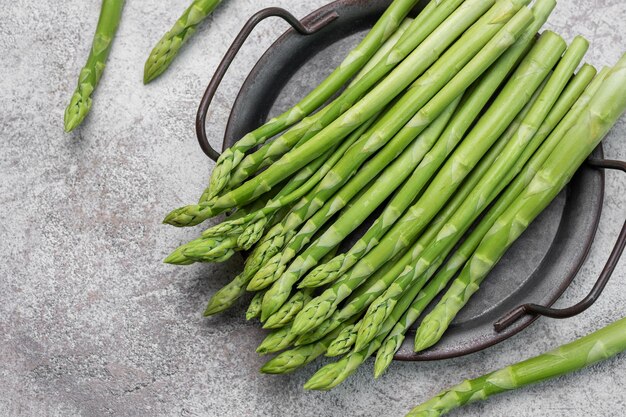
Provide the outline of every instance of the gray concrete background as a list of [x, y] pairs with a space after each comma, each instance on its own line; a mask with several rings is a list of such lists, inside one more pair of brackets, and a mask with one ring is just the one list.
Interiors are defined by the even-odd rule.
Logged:
[[[221, 265], [200, 265], [184, 268], [164, 265], [160, 262], [172, 247], [193, 237], [198, 230], [179, 230], [159, 224], [164, 214], [172, 208], [196, 199], [212, 167], [196, 146], [193, 124], [200, 93], [244, 19], [264, 6], [283, 5], [301, 17], [327, 1], [230, 0], [206, 23], [165, 76], [145, 88], [141, 82], [143, 63], [150, 48], [186, 6], [187, 0], [129, 2], [91, 113], [83, 126], [70, 136], [62, 132], [63, 110], [75, 86], [77, 73], [86, 58], [100, 1], [53, 1], [1, 0], [0, 119], [0, 250], [0, 416], [401, 416], [417, 403], [449, 385], [543, 351], [587, 333], [625, 315], [624, 260], [599, 303], [583, 315], [566, 321], [541, 320], [522, 334], [484, 352], [457, 359], [432, 363], [394, 363], [385, 377], [374, 382], [370, 361], [345, 383], [330, 393], [306, 393], [301, 386], [319, 364], [287, 377], [262, 376], [256, 371], [264, 361], [253, 352], [263, 333], [242, 318], [242, 307], [208, 320], [200, 316], [207, 298], [237, 272], [237, 259]], [[512, 416], [626, 416], [626, 368], [623, 356], [584, 371], [472, 406], [451, 415]], [[626, 48], [626, 3], [622, 0], [562, 1], [548, 25], [569, 39], [580, 33], [593, 42], [587, 59], [598, 66], [614, 63]], [[565, 306], [579, 300], [588, 290], [608, 255], [624, 217], [625, 178], [611, 172], [607, 177], [605, 212], [589, 262], [559, 303]], [[218, 95], [209, 133], [217, 147], [230, 106], [242, 79], [265, 48], [286, 26], [274, 22], [261, 25], [234, 65]], [[608, 157], [626, 159], [626, 117], [622, 119], [604, 143]]]

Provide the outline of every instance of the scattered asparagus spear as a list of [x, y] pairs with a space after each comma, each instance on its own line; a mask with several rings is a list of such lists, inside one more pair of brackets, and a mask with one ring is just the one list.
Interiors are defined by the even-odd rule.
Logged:
[[599, 362], [610, 358], [626, 350], [626, 318], [623, 318], [589, 335], [562, 346], [557, 349], [477, 378], [465, 381], [447, 390], [443, 391], [433, 398], [415, 408], [408, 413], [406, 417], [438, 417], [466, 404], [485, 399], [494, 395], [536, 383], [585, 368]]
[[92, 105], [92, 96], [103, 73], [113, 40], [119, 24], [124, 4], [124, 0], [103, 0], [102, 2], [100, 14], [90, 52], [85, 66], [81, 69], [77, 87], [65, 112], [64, 119], [64, 127], [66, 132], [70, 132], [83, 122]]
[[504, 253], [534, 219], [554, 198], [569, 181], [580, 165], [593, 150], [626, 109], [626, 54], [603, 80], [598, 91], [584, 110], [575, 124], [569, 131], [567, 140], [561, 140], [522, 193], [497, 220], [480, 244], [458, 277], [436, 307], [423, 321], [416, 336], [416, 350], [423, 350], [435, 344], [441, 337], [458, 312], [478, 289], [480, 284]]
[[181, 48], [196, 31], [198, 25], [213, 12], [214, 9], [220, 4], [222, 0], [194, 0], [170, 30], [163, 36], [152, 50], [145, 64], [143, 80], [144, 84], [147, 84], [163, 73], [169, 66]]

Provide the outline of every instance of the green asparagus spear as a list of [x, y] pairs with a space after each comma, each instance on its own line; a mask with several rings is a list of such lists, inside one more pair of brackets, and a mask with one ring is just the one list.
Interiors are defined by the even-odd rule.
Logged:
[[[508, 183], [504, 181], [525, 149], [532, 140], [561, 94], [574, 71], [578, 66], [588, 47], [588, 42], [578, 36], [572, 44], [548, 80], [520, 127], [484, 177], [438, 235], [431, 243], [412, 271], [400, 276], [388, 290], [371, 305], [363, 320], [356, 343], [357, 349], [364, 346], [375, 337], [378, 328], [389, 314], [399, 296], [441, 256], [448, 254], [482, 212]], [[549, 65], [554, 64], [560, 57], [566, 46], [565, 41], [559, 36], [550, 32], [545, 32], [541, 39], [550, 38], [554, 41], [550, 44], [546, 43], [546, 49], [553, 52], [553, 56], [546, 56], [544, 62], [546, 75], [550, 69]]]
[[416, 336], [416, 350], [422, 350], [435, 344], [441, 337], [454, 317], [478, 289], [480, 284], [505, 252], [535, 218], [554, 198], [569, 181], [579, 166], [598, 144], [621, 115], [626, 109], [626, 54], [605, 78], [597, 92], [583, 111], [575, 125], [568, 131], [568, 139], [560, 141], [526, 188], [498, 219], [487, 234], [441, 301], [422, 323]]
[[344, 327], [342, 331], [339, 334], [332, 342], [329, 346], [326, 353], [326, 357], [335, 357], [343, 355], [348, 353], [351, 349], [355, 342], [360, 322], [356, 323], [356, 324]]
[[612, 357], [626, 350], [626, 318], [623, 318], [589, 335], [562, 346], [552, 351], [471, 380], [467, 380], [449, 389], [443, 391], [433, 398], [410, 411], [406, 417], [438, 417], [466, 404], [485, 399], [496, 394], [516, 389], [575, 371]]
[[[262, 208], [236, 220], [223, 222], [207, 230], [202, 234], [206, 237], [217, 236], [227, 234], [241, 234], [259, 222], [266, 222], [267, 217], [272, 215], [281, 208], [293, 203], [306, 196], [313, 188], [332, 168], [337, 162], [360, 136], [370, 127], [374, 120], [370, 120], [356, 130], [334, 151], [330, 150], [313, 163], [308, 166], [301, 169], [289, 182], [285, 188], [278, 193], [276, 197], [268, 201]], [[305, 182], [300, 180], [305, 178]]]
[[305, 131], [300, 141], [307, 141], [329, 124], [335, 120], [389, 73], [395, 67], [406, 58], [409, 63], [413, 63], [415, 70], [415, 78], [429, 66], [422, 62], [423, 57], [412, 53], [451, 13], [455, 11], [463, 1], [468, 2], [460, 9], [472, 9], [472, 13], [484, 11], [493, 4], [493, 0], [445, 0], [436, 2], [430, 2], [412, 23], [407, 31], [393, 48], [373, 68], [368, 71], [351, 87], [344, 91], [340, 97], [324, 109], [323, 113], [317, 114], [301, 123], [291, 131], [273, 141], [264, 152], [256, 152], [246, 157], [238, 166], [233, 175], [236, 179], [235, 183], [239, 184], [258, 169], [261, 158], [273, 157], [282, 155], [292, 148], [297, 138]]
[[312, 299], [312, 290], [304, 290], [302, 291], [296, 291], [292, 297], [278, 309], [275, 313], [268, 317], [264, 324], [263, 328], [268, 329], [273, 329], [281, 327], [292, 321], [295, 316], [302, 308], [302, 307]]
[[205, 18], [209, 16], [222, 0], [194, 0], [170, 30], [163, 36], [152, 50], [145, 64], [143, 80], [144, 84], [149, 83], [163, 73], [169, 66], [183, 45], [196, 31], [197, 27]]
[[[360, 146], [353, 146], [342, 159], [351, 163], [342, 164], [344, 174], [338, 178], [325, 177], [329, 179], [320, 183], [319, 188], [326, 190], [331, 185], [338, 188], [348, 180], [347, 176], [356, 169], [371, 155], [388, 142], [430, 98], [438, 94], [438, 98], [430, 107], [428, 113], [422, 112], [419, 126], [426, 127], [500, 55], [506, 50], [532, 18], [527, 8], [513, 20], [513, 24], [494, 41], [490, 42], [489, 53], [482, 53], [477, 61], [472, 59], [476, 53], [485, 46], [527, 0], [501, 0], [493, 7], [454, 44], [374, 126], [370, 128], [371, 134], [359, 139]], [[206, 217], [204, 213], [240, 205], [253, 200], [271, 189], [277, 182], [290, 175], [301, 165], [307, 163], [319, 155], [335, 142], [342, 139], [388, 104], [421, 74], [416, 70], [434, 62], [447, 43], [441, 44], [442, 32], [452, 39], [475, 19], [474, 10], [466, 10], [465, 2], [412, 53], [420, 57], [419, 66], [409, 65], [406, 59], [362, 99], [309, 141], [288, 153], [262, 173], [235, 189], [214, 200], [209, 204], [177, 209], [167, 219], [177, 218], [183, 215], [186, 224], [196, 224], [196, 217]], [[462, 66], [471, 60], [475, 62], [466, 69]], [[463, 69], [463, 77], [454, 77]]]
[[348, 320], [358, 317], [359, 313], [363, 312], [369, 304], [379, 293], [378, 282], [383, 276], [386, 268], [395, 267], [402, 257], [402, 254], [389, 261], [386, 266], [370, 277], [366, 283], [349, 297], [342, 308], [334, 313], [330, 318], [322, 323], [312, 331], [299, 336], [295, 342], [296, 346], [308, 344], [321, 339]]
[[337, 92], [344, 84], [360, 70], [401, 23], [418, 0], [394, 0], [368, 34], [354, 50], [352, 50], [340, 66], [316, 88], [291, 109], [277, 117], [270, 120], [262, 126], [247, 134], [234, 145], [221, 154], [211, 176], [210, 189], [206, 196], [207, 201], [219, 194], [228, 182], [231, 172], [241, 161], [248, 150], [264, 142], [310, 114]]
[[[430, 303], [447, 285], [471, 255], [482, 239], [498, 217], [519, 194], [527, 183], [516, 179], [508, 188], [477, 226], [446, 263], [445, 267], [438, 273], [418, 295], [410, 308], [396, 325], [384, 342], [377, 354], [374, 372], [376, 378], [383, 374], [392, 361], [394, 355], [402, 344], [406, 330], [415, 322]], [[592, 66], [584, 65], [555, 105], [550, 114], [516, 164], [510, 175], [514, 175], [519, 172], [543, 140], [570, 109], [594, 76], [596, 72]], [[541, 165], [541, 154], [550, 152], [551, 143], [558, 142], [551, 136], [542, 146], [531, 162], [526, 166], [520, 178], [524, 177], [526, 172], [534, 169], [532, 167], [536, 160]]]
[[414, 171], [410, 178], [388, 205], [382, 214], [359, 241], [346, 253], [338, 256], [327, 264], [321, 265], [310, 273], [301, 283], [300, 287], [313, 287], [330, 283], [349, 270], [352, 266], [378, 243], [384, 234], [404, 212], [422, 190], [463, 137], [466, 132], [503, 80], [525, 54], [532, 44], [537, 32], [546, 21], [556, 4], [555, 0], [540, 0], [532, 8], [535, 19], [518, 41], [498, 61], [482, 78], [463, 100], [459, 109], [439, 140]]
[[[299, 313], [294, 322], [294, 332], [304, 333], [315, 327], [333, 313], [339, 303], [361, 284], [397, 251], [411, 244], [415, 236], [435, 215], [459, 185], [465, 175], [457, 175], [468, 171], [473, 167], [526, 103], [541, 81], [537, 75], [530, 75], [526, 81], [514, 76], [495, 102], [506, 100], [507, 106], [492, 106], [488, 112], [481, 120], [447, 163], [428, 188], [426, 192], [414, 206], [403, 216], [402, 229], [395, 226], [383, 239], [386, 244], [380, 244], [359, 261], [350, 272], [319, 296], [315, 298]], [[520, 23], [518, 18], [514, 18], [503, 30], [507, 34], [509, 47], [523, 29], [524, 25], [516, 29], [516, 37], [508, 35], [509, 28]], [[531, 74], [534, 61], [526, 59], [520, 67], [519, 74]], [[530, 13], [526, 8], [517, 17], [529, 16], [524, 12]], [[443, 89], [454, 88], [454, 80]], [[495, 45], [502, 45], [500, 39], [495, 39]], [[465, 165], [458, 165], [457, 160], [463, 160]], [[515, 96], [514, 104], [507, 103]], [[533, 60], [537, 53], [531, 54]], [[482, 52], [477, 57], [480, 61]]]
[[370, 356], [377, 350], [386, 335], [409, 306], [419, 291], [412, 289], [404, 294], [401, 300], [397, 305], [392, 316], [388, 318], [378, 338], [367, 346], [364, 350], [351, 352], [347, 355], [337, 362], [326, 365], [310, 378], [304, 386], [305, 389], [312, 390], [328, 390], [338, 385], [355, 372], [358, 367]]
[[188, 243], [182, 251], [182, 253], [187, 259], [199, 262], [223, 262], [230, 258], [239, 248], [237, 236], [224, 236], [226, 237], [204, 238], [200, 238]]
[[65, 111], [64, 120], [64, 127], [66, 132], [70, 132], [78, 126], [83, 121], [90, 109], [92, 104], [92, 95], [103, 73], [108, 56], [111, 49], [113, 39], [117, 30], [125, 0], [103, 0], [97, 25], [90, 52], [85, 66], [81, 69], [77, 87]]
[[[386, 168], [379, 175], [372, 185], [353, 203], [351, 208], [344, 211], [334, 223], [314, 242], [291, 262], [288, 268], [284, 268], [291, 259], [287, 254], [294, 255], [310, 240], [305, 237], [291, 249], [291, 242], [281, 256], [281, 264], [276, 272], [284, 271], [280, 277], [268, 291], [263, 303], [264, 311], [271, 312], [279, 308], [289, 295], [294, 284], [313, 266], [339, 244], [365, 220], [402, 182], [409, 174], [435, 142], [447, 124], [460, 101], [460, 96], [420, 135]], [[405, 136], [414, 136], [410, 129], [402, 129], [385, 150], [390, 150], [396, 141], [405, 140]], [[302, 231], [297, 235], [296, 240], [304, 234], [311, 236], [310, 227], [305, 226]], [[317, 221], [318, 215], [325, 211], [321, 210], [311, 218], [311, 222]], [[386, 154], [384, 149], [378, 154], [376, 158]], [[343, 189], [337, 195], [343, 196]]]
[[225, 310], [232, 306], [239, 298], [245, 294], [245, 285], [242, 281], [242, 275], [240, 274], [224, 287], [215, 293], [210, 300], [204, 313], [205, 316], [210, 316], [216, 314]]
[[[269, 374], [282, 374], [289, 373], [309, 363], [326, 352], [329, 345], [344, 328], [338, 327], [324, 337], [317, 341], [299, 346], [281, 353], [262, 366], [261, 372]], [[351, 325], [352, 321], [348, 321], [342, 325], [347, 326]]]
[[285, 349], [291, 345], [297, 336], [291, 332], [291, 323], [290, 323], [282, 327], [271, 332], [262, 342], [257, 349], [257, 353], [263, 355], [280, 351]]
[[264, 292], [261, 291], [256, 293], [252, 299], [248, 308], [246, 312], [246, 320], [251, 320], [260, 316], [261, 310], [261, 305], [262, 299]]

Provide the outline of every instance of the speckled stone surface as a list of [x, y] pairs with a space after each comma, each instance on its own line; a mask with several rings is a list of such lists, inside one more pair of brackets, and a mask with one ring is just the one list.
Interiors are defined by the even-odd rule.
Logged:
[[[242, 318], [242, 306], [208, 321], [200, 316], [207, 298], [237, 272], [238, 261], [181, 268], [160, 263], [172, 247], [193, 237], [198, 231], [174, 229], [159, 224], [168, 209], [196, 199], [212, 167], [196, 145], [193, 125], [198, 98], [243, 20], [263, 6], [284, 5], [300, 17], [324, 4], [326, 0], [229, 0], [207, 21], [167, 74], [146, 88], [141, 83], [143, 63], [150, 48], [185, 7], [187, 0], [129, 2], [91, 113], [83, 126], [70, 136], [62, 132], [63, 110], [74, 88], [77, 74], [87, 54], [100, 1], [33, 2], [24, 0], [0, 1], [0, 75], [0, 204], [3, 214], [0, 224], [0, 416], [403, 416], [411, 407], [448, 385], [552, 348], [625, 315], [626, 264], [622, 261], [600, 302], [581, 316], [566, 321], [540, 320], [526, 332], [484, 352], [457, 359], [430, 363], [394, 363], [387, 375], [375, 382], [370, 361], [343, 385], [329, 393], [304, 392], [301, 386], [319, 364], [287, 377], [263, 376], [256, 371], [264, 361], [253, 352], [263, 332]], [[581, 372], [474, 405], [451, 415], [575, 417], [579, 416], [626, 416], [626, 355]], [[563, 0], [548, 24], [570, 40], [578, 32], [593, 42], [587, 59], [598, 66], [614, 63], [626, 48], [626, 3], [622, 0]], [[625, 215], [626, 178], [611, 172], [608, 176], [604, 216], [588, 263], [558, 305], [572, 304], [586, 294], [612, 246]], [[217, 96], [209, 132], [217, 147], [229, 108], [241, 82], [262, 51], [287, 27], [283, 23], [264, 23], [245, 46]], [[607, 157], [626, 159], [626, 117], [622, 119], [604, 143]]]

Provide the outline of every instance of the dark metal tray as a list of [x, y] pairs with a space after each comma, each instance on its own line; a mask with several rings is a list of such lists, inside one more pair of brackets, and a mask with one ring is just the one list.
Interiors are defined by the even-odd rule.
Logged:
[[[593, 290], [585, 300], [570, 308], [558, 310], [549, 308], [561, 295], [570, 284], [587, 257], [597, 229], [604, 198], [604, 168], [626, 170], [624, 162], [604, 160], [601, 145], [578, 172], [568, 186], [536, 220], [507, 253], [492, 272], [479, 291], [453, 322], [448, 332], [437, 345], [416, 355], [412, 350], [414, 329], [394, 358], [407, 361], [443, 359], [465, 355], [494, 345], [522, 331], [541, 315], [563, 319], [578, 314], [593, 304], [605, 286], [626, 244], [626, 224], [606, 266]], [[364, 36], [389, 4], [391, 0], [338, 0], [320, 9], [299, 21], [283, 9], [273, 8], [262, 10], [248, 21], [226, 55], [205, 93], [198, 112], [196, 128], [201, 149], [214, 160], [219, 154], [211, 148], [206, 137], [205, 124], [210, 102], [229, 65], [247, 37], [258, 23], [268, 17], [279, 16], [294, 27], [280, 37], [259, 60], [242, 86], [234, 105], [226, 128], [224, 147], [230, 146], [238, 139], [264, 122], [277, 100], [283, 105], [292, 104], [316, 85], [310, 74], [328, 71], [355, 45], [355, 37]], [[414, 11], [414, 15], [422, 8], [421, 4]]]

